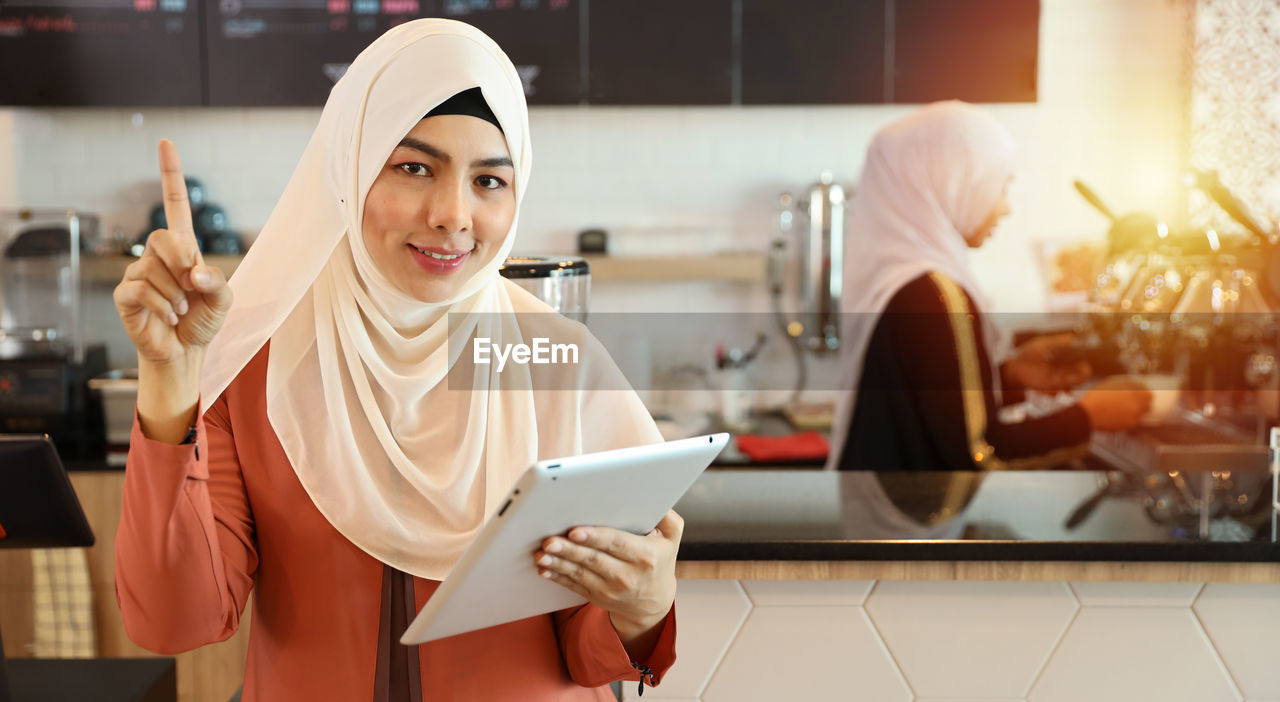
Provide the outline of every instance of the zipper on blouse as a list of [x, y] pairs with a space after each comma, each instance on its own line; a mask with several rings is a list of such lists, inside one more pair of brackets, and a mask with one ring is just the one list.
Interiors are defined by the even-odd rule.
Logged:
[[659, 682], [657, 677], [647, 665], [631, 661], [631, 666], [640, 672], [640, 677], [638, 685], [638, 696], [643, 696], [643, 692], [646, 684], [646, 677], [648, 680], [648, 685], [652, 687], [656, 686]]
[[199, 452], [198, 429], [196, 424], [192, 424], [189, 428], [180, 445], [190, 444], [194, 445], [194, 456], [196, 461], [199, 461]]

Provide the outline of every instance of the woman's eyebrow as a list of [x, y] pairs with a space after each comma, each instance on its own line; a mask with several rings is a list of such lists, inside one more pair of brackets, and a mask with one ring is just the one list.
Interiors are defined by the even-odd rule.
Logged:
[[[410, 136], [405, 136], [397, 146], [409, 148], [422, 152], [446, 164], [453, 162], [451, 156], [443, 151], [425, 142]], [[513, 161], [507, 156], [502, 156], [476, 160], [472, 162], [471, 168], [479, 168], [513, 167]]]
[[508, 167], [513, 167], [513, 162], [508, 156], [497, 157], [477, 160], [472, 162], [472, 168], [485, 168]]
[[407, 147], [424, 153], [432, 157], [445, 163], [449, 163], [453, 160], [450, 155], [425, 142], [412, 137], [406, 136], [399, 142], [398, 147]]

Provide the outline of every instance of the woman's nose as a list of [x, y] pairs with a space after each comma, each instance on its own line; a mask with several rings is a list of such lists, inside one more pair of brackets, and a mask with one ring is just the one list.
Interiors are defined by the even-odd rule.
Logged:
[[472, 227], [470, 205], [467, 199], [464, 187], [458, 184], [448, 184], [442, 183], [433, 189], [427, 203], [427, 224], [431, 229], [449, 234], [468, 230]]

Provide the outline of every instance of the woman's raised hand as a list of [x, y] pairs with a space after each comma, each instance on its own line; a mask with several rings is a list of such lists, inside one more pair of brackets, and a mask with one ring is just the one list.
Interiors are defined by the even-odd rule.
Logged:
[[122, 281], [114, 291], [114, 301], [124, 327], [138, 351], [140, 365], [166, 366], [202, 354], [221, 326], [232, 303], [232, 292], [219, 268], [205, 265], [195, 237], [189, 200], [177, 150], [169, 140], [162, 140], [159, 145], [161, 180], [167, 227], [150, 233], [142, 257], [127, 267]]

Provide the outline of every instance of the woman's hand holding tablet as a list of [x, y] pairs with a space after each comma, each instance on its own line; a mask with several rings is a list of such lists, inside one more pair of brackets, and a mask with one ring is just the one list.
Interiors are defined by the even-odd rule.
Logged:
[[579, 594], [593, 604], [609, 612], [611, 622], [628, 652], [644, 652], [653, 645], [648, 635], [657, 633], [656, 628], [664, 620], [674, 601], [676, 587], [675, 566], [677, 553], [685, 522], [673, 509], [667, 513], [655, 529], [643, 536], [605, 527], [576, 527], [568, 532], [567, 538], [558, 536], [546, 539], [535, 556], [539, 574]]

